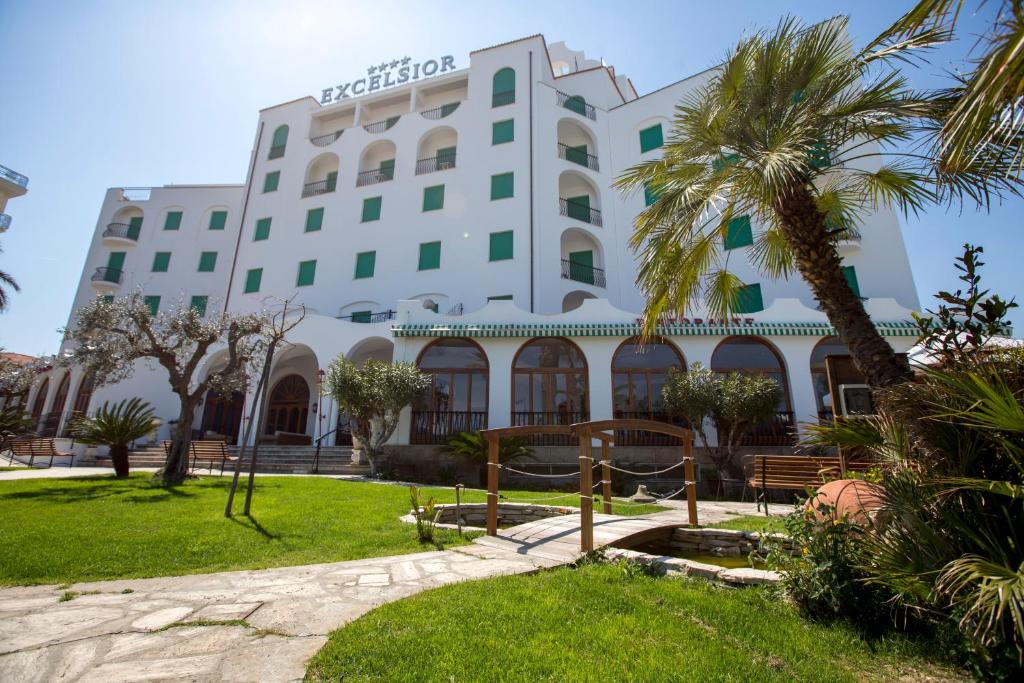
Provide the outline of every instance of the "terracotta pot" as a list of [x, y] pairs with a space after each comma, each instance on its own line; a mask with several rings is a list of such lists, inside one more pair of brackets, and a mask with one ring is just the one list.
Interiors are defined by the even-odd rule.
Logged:
[[821, 486], [816, 493], [805, 505], [805, 510], [812, 513], [819, 519], [824, 518], [818, 507], [824, 504], [832, 507], [837, 518], [841, 517], [845, 514], [851, 522], [866, 526], [872, 525], [877, 513], [884, 501], [884, 489], [880, 486], [860, 479], [848, 479], [829, 482]]
[[116, 476], [120, 478], [125, 478], [129, 476], [129, 458], [128, 454], [129, 450], [127, 445], [110, 445], [109, 452], [114, 468]]

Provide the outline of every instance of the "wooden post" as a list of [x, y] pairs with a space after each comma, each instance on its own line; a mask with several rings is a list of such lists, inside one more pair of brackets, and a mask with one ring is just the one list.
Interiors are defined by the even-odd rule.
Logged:
[[686, 489], [689, 520], [690, 525], [694, 527], [698, 526], [698, 518], [696, 500], [696, 491], [695, 472], [693, 452], [692, 433], [688, 438], [684, 439], [684, 476], [686, 480]]
[[601, 442], [602, 454], [602, 476], [603, 510], [604, 514], [612, 514], [611, 489], [611, 475], [609, 451], [609, 441], [603, 438]]
[[591, 437], [589, 429], [584, 428], [579, 435], [580, 491], [580, 507], [581, 513], [580, 546], [581, 552], [588, 553], [593, 550], [593, 503], [592, 472], [593, 462]]
[[487, 506], [487, 536], [497, 536], [498, 511], [499, 465], [499, 439], [497, 435], [487, 434], [488, 448], [488, 483]]

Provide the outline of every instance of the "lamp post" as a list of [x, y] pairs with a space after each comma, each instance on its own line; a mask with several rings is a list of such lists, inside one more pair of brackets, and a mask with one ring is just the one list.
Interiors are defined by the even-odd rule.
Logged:
[[318, 379], [317, 383], [318, 387], [318, 399], [316, 408], [317, 418], [317, 435], [316, 448], [312, 471], [313, 474], [318, 474], [319, 458], [323, 433], [323, 422], [324, 417], [322, 409], [322, 394], [325, 372], [321, 367], [317, 374]]

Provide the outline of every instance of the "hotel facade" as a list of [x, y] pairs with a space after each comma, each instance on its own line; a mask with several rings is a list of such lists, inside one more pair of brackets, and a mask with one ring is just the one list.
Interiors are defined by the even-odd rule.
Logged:
[[[667, 371], [699, 363], [720, 371], [743, 370], [770, 373], [784, 388], [777, 416], [749, 436], [751, 446], [786, 446], [796, 425], [848, 407], [833, 406], [824, 358], [847, 353], [801, 278], [764, 281], [746, 261], [752, 242], [750, 219], [735, 220], [724, 244], [737, 273], [747, 284], [739, 317], [720, 321], [700, 312], [661, 326], [658, 340], [642, 350], [635, 343], [644, 297], [635, 285], [638, 259], [628, 245], [635, 218], [652, 199], [649, 192], [623, 196], [611, 184], [629, 166], [660, 156], [678, 100], [711, 78], [710, 70], [640, 96], [627, 77], [579, 52], [534, 36], [471, 52], [466, 68], [447, 56], [416, 63], [407, 58], [372, 66], [366, 77], [260, 111], [244, 184], [111, 189], [105, 194], [71, 313], [96, 297], [142, 292], [154, 312], [184, 303], [206, 311], [254, 312], [264, 307], [269, 297], [292, 298], [309, 312], [272, 367], [265, 438], [296, 433], [329, 445], [346, 443], [345, 419], [319, 390], [320, 372], [338, 355], [414, 362], [433, 377], [433, 390], [404, 414], [392, 444], [442, 444], [453, 432], [514, 424], [547, 424], [616, 417], [665, 417], [659, 396]], [[910, 314], [919, 304], [897, 217], [884, 208], [865, 219], [858, 238], [839, 243], [848, 280], [864, 299], [868, 312], [894, 349], [903, 353], [916, 341]], [[70, 413], [95, 409], [101, 402], [139, 395], [155, 406], [164, 439], [179, 408], [162, 369], [141, 362], [131, 380], [96, 388], [80, 367], [41, 374], [27, 398], [27, 407], [45, 433], [62, 433]], [[236, 443], [255, 396], [207, 396], [196, 417], [197, 429]], [[213, 352], [199, 372], [210, 373], [224, 358]], [[838, 381], [854, 388], [859, 379], [852, 376]]]

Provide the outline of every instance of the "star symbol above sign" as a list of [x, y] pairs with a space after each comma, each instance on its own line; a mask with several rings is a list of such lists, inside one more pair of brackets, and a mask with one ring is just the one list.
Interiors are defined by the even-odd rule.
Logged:
[[410, 57], [406, 56], [401, 60], [401, 64], [402, 66], [406, 66], [410, 63], [411, 59]]
[[368, 75], [372, 75], [376, 72], [377, 68], [376, 66], [369, 66], [367, 70]]
[[390, 64], [390, 69], [394, 69], [398, 67], [400, 63], [398, 60], [393, 60]]
[[388, 62], [382, 62], [377, 68], [379, 72], [382, 72], [388, 69]]

